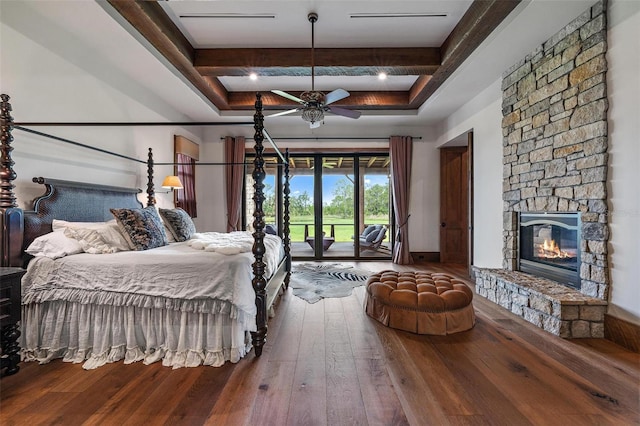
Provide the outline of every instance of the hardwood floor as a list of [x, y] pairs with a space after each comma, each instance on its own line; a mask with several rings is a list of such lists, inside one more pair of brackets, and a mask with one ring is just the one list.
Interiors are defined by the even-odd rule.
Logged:
[[[512, 425], [640, 425], [640, 356], [605, 340], [565, 340], [552, 336], [480, 297], [473, 298], [478, 322], [471, 331], [448, 336], [420, 336], [387, 328], [365, 316], [362, 306], [364, 288], [359, 286], [351, 297], [325, 300], [311, 305], [287, 292], [270, 322], [268, 340], [260, 359], [251, 354], [237, 364], [227, 364], [221, 368], [203, 367], [172, 370], [157, 363], [152, 365], [113, 363], [92, 371], [57, 360], [46, 365], [22, 362], [20, 373], [0, 379], [0, 424], [5, 425], [142, 425], [247, 425], [427, 425], [470, 424]], [[443, 271], [464, 277], [463, 268], [438, 264], [403, 267], [381, 262], [363, 262], [355, 265], [374, 271], [383, 269]]]

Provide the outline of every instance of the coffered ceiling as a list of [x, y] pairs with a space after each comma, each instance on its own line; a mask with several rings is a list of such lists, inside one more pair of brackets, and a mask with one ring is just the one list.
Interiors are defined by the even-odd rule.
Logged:
[[[350, 96], [335, 103], [340, 106], [363, 111], [417, 110], [507, 16], [521, 0], [409, 1], [318, 0], [288, 1], [190, 1], [134, 2], [110, 0], [111, 6], [143, 36], [186, 80], [221, 112], [252, 110], [256, 91], [263, 92], [263, 102], [266, 110], [284, 110], [296, 107], [295, 102], [269, 92], [274, 88], [296, 95], [311, 88], [311, 25], [307, 18], [308, 12], [316, 12], [319, 17], [314, 29], [315, 89], [328, 92], [341, 87], [350, 92]], [[384, 81], [377, 77], [382, 71], [388, 76]], [[250, 79], [250, 73], [255, 73], [257, 80]]]

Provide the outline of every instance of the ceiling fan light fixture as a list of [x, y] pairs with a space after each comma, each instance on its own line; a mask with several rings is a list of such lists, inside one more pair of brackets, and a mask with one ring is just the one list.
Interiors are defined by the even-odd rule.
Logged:
[[302, 110], [302, 119], [311, 124], [322, 122], [324, 118], [324, 113], [323, 109], [316, 105], [305, 106]]

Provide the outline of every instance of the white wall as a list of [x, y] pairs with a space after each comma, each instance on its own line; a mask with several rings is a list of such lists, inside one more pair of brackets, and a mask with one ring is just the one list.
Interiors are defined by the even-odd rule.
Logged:
[[409, 247], [412, 252], [440, 252], [439, 238], [440, 228], [440, 154], [432, 137], [431, 140], [413, 143], [413, 155], [410, 198]]
[[[609, 0], [608, 60], [609, 136], [609, 183], [610, 231], [609, 258], [612, 283], [608, 313], [636, 324], [640, 324], [640, 192], [636, 183], [640, 180], [640, 150], [638, 146], [640, 131], [640, 112], [638, 99], [640, 99], [640, 2], [617, 0]], [[446, 120], [439, 129], [438, 144], [443, 144], [465, 132], [474, 130], [474, 265], [481, 267], [502, 267], [502, 163], [501, 102], [500, 79]]]
[[[68, 34], [45, 13], [54, 3], [2, 2], [0, 35], [2, 43], [0, 55], [1, 92], [11, 96], [12, 114], [15, 122], [42, 121], [185, 121], [185, 117], [174, 110], [151, 92], [118, 70], [107, 68], [107, 63], [95, 55], [83, 41]], [[31, 178], [36, 176], [146, 189], [146, 165], [125, 160], [26, 133], [14, 129], [13, 157], [18, 178], [14, 181], [19, 207], [30, 209], [32, 199], [43, 193], [43, 188], [31, 182]], [[155, 162], [173, 162], [173, 134], [182, 134], [196, 141], [200, 140], [199, 129], [183, 129], [172, 127], [39, 127], [34, 129], [146, 161], [148, 148], [153, 147]], [[157, 166], [155, 172], [155, 185], [158, 190], [164, 176], [173, 173], [171, 166]], [[157, 194], [158, 205], [162, 207], [172, 206], [172, 195]], [[80, 7], [93, 7], [98, 14], [106, 14], [100, 7], [91, 2], [76, 5]], [[112, 42], [118, 43], [118, 37], [129, 37], [121, 30], [114, 30]], [[119, 25], [109, 18], [107, 24]], [[147, 199], [143, 194], [140, 198], [143, 202]]]
[[449, 117], [442, 126], [436, 143], [440, 146], [466, 132], [473, 131], [473, 191], [474, 195], [473, 212], [474, 233], [473, 238], [473, 264], [480, 267], [502, 268], [502, 136], [501, 123], [502, 119], [500, 81], [496, 81], [477, 96]]
[[611, 238], [610, 243], [611, 289], [609, 313], [615, 316], [640, 325], [640, 191], [638, 187], [640, 180], [640, 78], [640, 2], [631, 1], [609, 0], [608, 60], [607, 85], [609, 104], [608, 120], [609, 138], [609, 149], [608, 188]]

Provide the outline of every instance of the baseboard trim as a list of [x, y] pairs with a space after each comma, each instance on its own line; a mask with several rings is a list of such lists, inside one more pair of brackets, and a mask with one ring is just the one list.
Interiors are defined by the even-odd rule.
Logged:
[[411, 252], [411, 255], [413, 259], [414, 263], [431, 262], [440, 262], [440, 252]]
[[604, 323], [604, 334], [605, 338], [636, 353], [640, 353], [640, 326], [619, 318], [613, 316], [609, 314], [605, 314]]

